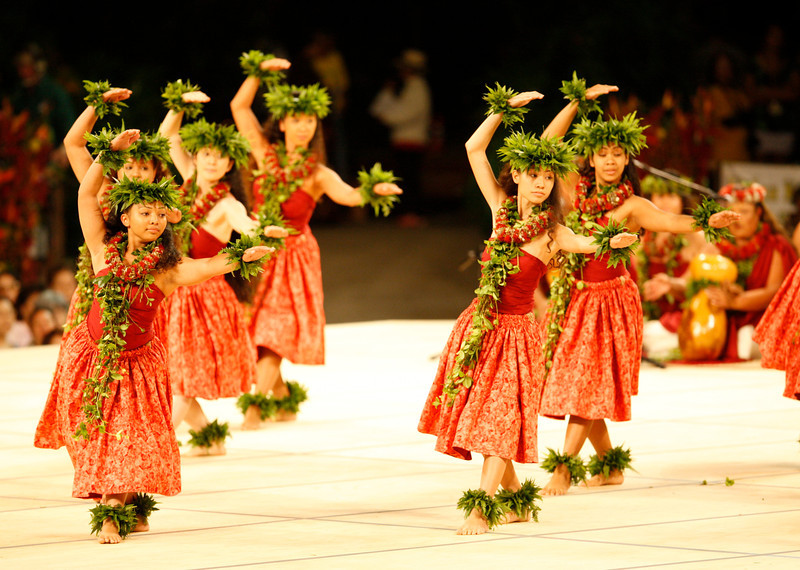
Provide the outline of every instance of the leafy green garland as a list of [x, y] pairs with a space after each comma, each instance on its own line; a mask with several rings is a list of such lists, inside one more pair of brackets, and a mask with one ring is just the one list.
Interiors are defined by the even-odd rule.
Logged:
[[[83, 418], [77, 427], [74, 437], [90, 439], [90, 429], [96, 429], [101, 433], [106, 433], [106, 425], [103, 415], [104, 400], [111, 394], [111, 384], [122, 379], [119, 369], [119, 358], [126, 345], [125, 334], [131, 324], [129, 320], [129, 312], [132, 300], [144, 295], [149, 304], [153, 301], [145, 294], [154, 281], [154, 275], [150, 272], [135, 278], [117, 276], [112, 269], [104, 275], [95, 277], [94, 282], [97, 288], [95, 295], [99, 303], [102, 317], [103, 333], [97, 341], [98, 355], [93, 376], [86, 379], [82, 395], [81, 408]], [[141, 265], [149, 259], [148, 265], [154, 266], [157, 261], [157, 248], [162, 247], [159, 239], [134, 252], [136, 266]], [[127, 242], [127, 234], [118, 234], [116, 241], [110, 242], [106, 247], [107, 253], [116, 247], [118, 256], [124, 256]], [[132, 289], [135, 285], [138, 289], [137, 296], [132, 299]], [[119, 433], [114, 435], [120, 437]]]
[[99, 535], [106, 520], [111, 519], [116, 526], [120, 537], [124, 539], [128, 536], [137, 523], [137, 516], [136, 507], [132, 504], [113, 506], [107, 504], [99, 503], [89, 511], [91, 515], [90, 524], [92, 534]]
[[276, 406], [278, 411], [283, 411], [296, 414], [299, 410], [299, 405], [308, 399], [306, 387], [295, 381], [287, 381], [286, 384], [289, 394], [283, 398], [276, 399]]
[[591, 455], [587, 468], [591, 476], [602, 475], [607, 478], [613, 470], [623, 471], [631, 467], [632, 462], [630, 449], [625, 449], [621, 446], [610, 448], [605, 454], [601, 460], [597, 454]]
[[204, 103], [200, 102], [187, 102], [183, 100], [183, 94], [193, 92], [200, 91], [199, 86], [193, 84], [188, 80], [184, 83], [181, 79], [168, 83], [162, 91], [161, 95], [166, 108], [177, 113], [183, 112], [186, 118], [194, 118], [198, 116], [202, 113]]
[[94, 108], [96, 117], [102, 119], [106, 114], [119, 115], [123, 108], [127, 107], [126, 103], [122, 101], [118, 101], [110, 103], [104, 101], [103, 95], [112, 88], [108, 81], [103, 81], [95, 82], [84, 80], [83, 85], [87, 93], [84, 99], [87, 105]]
[[97, 134], [85, 133], [83, 138], [87, 141], [91, 154], [97, 156], [98, 160], [103, 167], [103, 175], [107, 177], [111, 175], [115, 175], [126, 163], [129, 156], [129, 150], [111, 150], [111, 142], [124, 128], [118, 131], [104, 127]]
[[222, 249], [220, 253], [225, 253], [228, 257], [228, 264], [233, 264], [238, 265], [234, 271], [238, 271], [243, 278], [248, 279], [261, 273], [263, 270], [264, 257], [249, 262], [243, 261], [243, 256], [248, 248], [264, 245], [264, 241], [259, 237], [247, 234], [243, 234], [234, 242], [229, 244], [226, 248]]
[[137, 492], [133, 497], [130, 504], [134, 506], [137, 515], [145, 520], [149, 518], [152, 512], [160, 510], [156, 506], [158, 503], [151, 494]]
[[319, 120], [325, 117], [330, 113], [331, 98], [326, 88], [316, 83], [310, 85], [302, 86], [283, 84], [273, 84], [264, 95], [264, 100], [267, 108], [274, 119], [279, 120], [291, 115], [307, 115], [316, 116]]
[[624, 233], [627, 229], [622, 223], [614, 219], [610, 219], [605, 227], [593, 221], [587, 221], [583, 226], [588, 230], [592, 231], [593, 243], [598, 246], [594, 255], [595, 259], [599, 259], [604, 255], [608, 254], [609, 258], [607, 264], [608, 268], [616, 268], [620, 262], [626, 267], [633, 253], [634, 246], [627, 246], [623, 248], [613, 248], [610, 244], [612, 238], [620, 233]]
[[373, 209], [375, 216], [382, 215], [385, 217], [389, 215], [392, 209], [399, 201], [398, 195], [379, 195], [374, 192], [375, 185], [381, 183], [394, 183], [399, 180], [392, 171], [384, 171], [380, 163], [376, 163], [369, 171], [361, 170], [358, 173], [359, 189], [363, 206], [370, 205]]
[[276, 58], [271, 54], [265, 54], [257, 50], [251, 50], [241, 54], [239, 61], [244, 74], [248, 77], [256, 77], [263, 83], [270, 85], [277, 84], [285, 78], [285, 74], [283, 71], [267, 70], [261, 68], [261, 62]]
[[564, 98], [570, 101], [576, 101], [578, 104], [578, 114], [584, 116], [594, 112], [602, 115], [602, 110], [599, 103], [596, 99], [587, 101], [586, 96], [587, 89], [585, 79], [579, 79], [575, 71], [573, 71], [573, 78], [569, 81], [562, 81], [562, 86], [559, 90], [566, 95]]
[[733, 241], [733, 236], [727, 227], [721, 228], [714, 228], [709, 225], [709, 220], [712, 215], [725, 210], [719, 203], [704, 195], [701, 203], [693, 210], [692, 215], [694, 219], [693, 226], [695, 230], [703, 230], [706, 241], [710, 243], [716, 243], [722, 240]]
[[512, 107], [508, 100], [519, 94], [514, 90], [496, 83], [495, 89], [487, 87], [487, 92], [482, 99], [488, 103], [489, 108], [486, 112], [486, 116], [490, 116], [497, 114], [502, 115], [502, 122], [504, 126], [509, 127], [518, 122], [524, 122], [524, 115], [530, 110], [526, 107]]
[[[485, 241], [490, 259], [480, 261], [482, 268], [478, 287], [475, 291], [478, 300], [473, 312], [470, 331], [464, 340], [456, 355], [454, 365], [444, 382], [442, 393], [434, 401], [433, 405], [437, 407], [443, 403], [452, 406], [461, 388], [470, 388], [473, 382], [471, 371], [477, 362], [485, 334], [497, 324], [496, 310], [502, 289], [506, 284], [508, 276], [519, 272], [519, 267], [514, 261], [522, 255], [520, 244], [512, 241], [500, 241], [496, 236]], [[501, 210], [507, 211], [508, 224], [513, 227], [524, 225], [516, 205], [516, 199], [512, 197], [505, 202]], [[548, 211], [547, 207], [534, 207], [530, 219]]]
[[462, 496], [457, 503], [457, 508], [464, 511], [464, 519], [468, 518], [471, 513], [474, 509], [478, 510], [486, 521], [487, 525], [491, 529], [500, 524], [505, 513], [501, 505], [483, 489], [471, 489], [464, 492]]
[[73, 306], [73, 312], [71, 320], [65, 323], [64, 329], [65, 333], [75, 329], [87, 316], [93, 300], [93, 285], [94, 275], [91, 258], [87, 245], [84, 243], [79, 246], [77, 271], [75, 275], [76, 283], [76, 294]]
[[548, 472], [553, 473], [559, 465], [565, 465], [570, 475], [570, 481], [573, 486], [586, 481], [586, 466], [579, 456], [558, 452], [548, 447], [548, 454], [540, 464], [541, 468]]
[[538, 514], [541, 509], [540, 505], [534, 504], [537, 500], [541, 501], [542, 497], [539, 493], [542, 490], [532, 480], [526, 480], [517, 491], [511, 491], [504, 488], [496, 494], [495, 500], [505, 512], [513, 512], [516, 516], [522, 520], [526, 519], [529, 513], [533, 521], [538, 522]]
[[216, 443], [223, 443], [227, 438], [231, 436], [228, 423], [219, 424], [217, 418], [199, 430], [189, 430], [190, 438], [187, 443], [194, 447], [210, 447]]
[[189, 153], [194, 155], [204, 148], [211, 148], [219, 150], [223, 155], [232, 159], [236, 165], [240, 167], [246, 165], [249, 159], [251, 149], [249, 143], [236, 129], [235, 125], [221, 125], [209, 122], [204, 117], [193, 122], [183, 125], [179, 131], [182, 147]]
[[258, 408], [260, 412], [260, 418], [262, 421], [274, 417], [278, 409], [276, 399], [259, 392], [253, 393], [244, 393], [237, 399], [236, 406], [244, 415], [250, 407], [254, 406]]

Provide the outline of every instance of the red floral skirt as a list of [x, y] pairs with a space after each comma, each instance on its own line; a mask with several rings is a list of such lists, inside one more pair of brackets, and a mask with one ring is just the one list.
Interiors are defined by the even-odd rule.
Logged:
[[153, 493], [170, 496], [181, 491], [180, 456], [171, 420], [171, 390], [165, 363], [166, 352], [158, 337], [139, 348], [123, 352], [119, 362], [122, 379], [110, 385], [111, 394], [105, 401], [103, 413], [108, 433], [92, 432], [90, 439], [72, 437], [83, 418], [81, 403], [85, 379], [93, 375], [98, 355], [97, 345], [89, 334], [86, 321], [74, 329], [62, 348], [46, 403], [35, 433], [34, 446], [41, 448], [57, 449], [65, 445], [74, 466], [73, 496], [79, 498], [96, 498], [106, 494], [133, 492]]
[[543, 373], [542, 340], [540, 326], [531, 315], [499, 314], [496, 328], [485, 334], [478, 361], [473, 370], [473, 385], [469, 388], [462, 388], [452, 405], [443, 404], [437, 407], [432, 404], [442, 392], [445, 380], [455, 365], [455, 357], [463, 341], [470, 333], [472, 318], [477, 299], [456, 320], [440, 360], [437, 372], [422, 412], [418, 427], [419, 432], [437, 436], [435, 450], [460, 459], [470, 460], [473, 453], [499, 457], [523, 463], [534, 463], [538, 461], [537, 439], [538, 411]]
[[789, 348], [787, 352], [787, 360], [785, 386], [784, 396], [793, 399], [800, 400], [800, 329], [795, 329], [789, 344]]
[[637, 394], [642, 345], [643, 314], [637, 285], [626, 275], [601, 282], [584, 282], [583, 289], [574, 289], [567, 311], [564, 327], [554, 354], [552, 366], [544, 384], [540, 415], [561, 419], [571, 414], [586, 419], [608, 419], [614, 421], [625, 421], [631, 419], [631, 397]]
[[248, 331], [244, 310], [232, 289], [223, 276], [217, 276], [202, 283], [187, 287], [180, 287], [169, 297], [170, 301], [164, 313], [164, 332], [160, 332], [167, 349], [167, 359], [173, 394], [210, 400], [229, 397], [236, 397], [248, 391], [256, 380], [256, 350]]
[[317, 241], [308, 229], [301, 234], [287, 238], [285, 248], [278, 251], [275, 257], [266, 262], [251, 308], [249, 330], [257, 347], [265, 347], [294, 363], [310, 365], [324, 364], [324, 339], [325, 317], [324, 312], [320, 252]]
[[800, 262], [796, 262], [786, 277], [762, 316], [754, 331], [753, 340], [758, 344], [761, 355], [761, 367], [773, 369], [786, 370], [790, 363], [788, 355], [791, 349], [791, 341], [793, 337], [800, 328], [800, 310], [798, 306], [800, 302]]

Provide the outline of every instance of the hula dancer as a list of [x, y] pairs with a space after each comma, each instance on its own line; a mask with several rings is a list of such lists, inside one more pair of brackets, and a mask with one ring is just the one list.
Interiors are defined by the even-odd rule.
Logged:
[[[308, 225], [318, 201], [325, 195], [338, 204], [352, 207], [370, 205], [377, 213], [388, 214], [401, 192], [392, 173], [382, 171], [378, 165], [360, 175], [360, 186], [355, 188], [343, 181], [339, 175], [324, 164], [324, 148], [320, 121], [329, 113], [330, 99], [326, 90], [317, 85], [295, 86], [281, 83], [282, 73], [291, 66], [287, 60], [252, 51], [242, 55], [240, 62], [247, 76], [231, 103], [232, 114], [238, 130], [248, 140], [257, 168], [253, 191], [255, 212], [264, 220], [283, 219], [291, 231], [284, 247], [266, 265], [251, 307], [250, 330], [258, 349], [257, 378], [254, 392], [241, 397], [239, 403], [244, 415], [243, 429], [258, 429], [265, 419], [294, 419], [299, 403], [306, 398], [304, 387], [295, 382], [284, 382], [280, 369], [283, 358], [298, 364], [319, 365], [324, 363], [324, 331], [325, 321], [319, 247]], [[270, 120], [264, 128], [251, 107], [262, 83], [268, 86], [265, 97]]]
[[[209, 421], [197, 399], [213, 400], [240, 396], [249, 391], [256, 378], [256, 349], [248, 330], [242, 302], [250, 301], [249, 279], [226, 273], [190, 287], [181, 287], [162, 306], [160, 317], [161, 336], [166, 346], [174, 400], [172, 416], [175, 430], [185, 421], [190, 426], [191, 455], [225, 455], [225, 441], [228, 436], [228, 424]], [[192, 226], [190, 235], [183, 235], [188, 254], [192, 259], [211, 258], [240, 237], [263, 233], [272, 238], [286, 237], [286, 230], [273, 225], [263, 229], [249, 211], [249, 201], [243, 186], [240, 169], [246, 166], [249, 156], [249, 144], [233, 127], [210, 123], [201, 118], [180, 128], [184, 116], [195, 117], [210, 98], [191, 83], [178, 81], [167, 86], [163, 93], [168, 112], [159, 129], [160, 133], [169, 139], [172, 161], [183, 180], [181, 190], [183, 205]]]
[[[543, 97], [538, 92], [515, 93], [499, 85], [485, 97], [491, 106], [486, 119], [465, 144], [473, 174], [492, 214], [493, 232], [482, 255], [482, 273], [476, 299], [459, 316], [447, 342], [418, 425], [419, 432], [437, 436], [435, 450], [468, 461], [475, 452], [484, 456], [479, 488], [465, 492], [458, 505], [466, 514], [457, 534], [482, 534], [497, 524], [536, 520], [539, 488], [531, 481], [520, 483], [512, 462], [531, 463], [538, 461], [537, 440], [537, 420], [544, 367], [540, 326], [533, 315], [534, 292], [550, 261], [559, 250], [589, 254], [595, 252], [600, 245], [587, 236], [578, 236], [558, 222], [562, 219], [559, 180], [574, 168], [574, 151], [559, 138], [552, 137], [549, 126], [539, 138], [520, 131], [509, 135], [498, 153], [505, 163], [498, 180], [485, 153], [499, 124], [511, 125], [519, 120], [529, 101]], [[638, 239], [634, 234], [622, 233], [605, 238], [603, 248], [628, 247]], [[596, 96], [606, 90], [598, 85], [589, 96]]]
[[[115, 181], [124, 177], [147, 182], [159, 181], [170, 175], [169, 166], [169, 141], [157, 134], [140, 133], [139, 139], [129, 148], [120, 150], [114, 140], [120, 131], [104, 128], [97, 134], [92, 133], [98, 119], [111, 115], [119, 115], [126, 106], [125, 102], [132, 94], [130, 89], [111, 87], [107, 81], [98, 82], [84, 81], [86, 108], [76, 120], [64, 138], [64, 148], [72, 170], [80, 184], [94, 159], [93, 154], [105, 153], [104, 161], [107, 166], [102, 187], [98, 196], [105, 218], [110, 212], [105, 196]], [[79, 250], [78, 269], [76, 276], [78, 285], [71, 299], [62, 340], [85, 318], [93, 299], [91, 260], [86, 248], [83, 244]]]
[[[153, 508], [153, 501], [139, 493], [172, 496], [181, 491], [180, 458], [171, 419], [171, 394], [164, 346], [153, 332], [152, 323], [160, 301], [180, 286], [188, 286], [234, 270], [250, 271], [250, 263], [273, 251], [265, 245], [246, 249], [238, 246], [204, 261], [181, 258], [168, 223], [169, 213], [178, 206], [178, 195], [170, 179], [153, 184], [126, 178], [113, 185], [108, 194], [110, 213], [107, 223], [97, 199], [105, 177], [100, 155], [86, 171], [78, 193], [78, 208], [81, 226], [95, 275], [95, 293], [90, 312], [62, 345], [47, 401], [36, 430], [34, 446], [55, 449], [66, 446], [74, 467], [73, 496], [99, 502], [92, 510], [92, 529], [101, 543], [118, 543], [130, 532], [149, 529], [146, 517]], [[121, 149], [127, 148], [140, 136], [137, 130], [126, 130], [111, 141]]]
[[[605, 420], [626, 421], [631, 418], [631, 397], [638, 393], [638, 378], [642, 347], [642, 308], [637, 284], [633, 280], [626, 265], [629, 259], [610, 253], [599, 257], [566, 256], [551, 294], [546, 326], [547, 375], [542, 396], [541, 415], [561, 419], [569, 417], [562, 453], [551, 450], [547, 463], [553, 475], [543, 490], [545, 495], [565, 494], [576, 478], [568, 467], [581, 463], [578, 456], [587, 437], [596, 451], [587, 485], [622, 484], [623, 472], [630, 462], [630, 451], [620, 446], [612, 446]], [[722, 228], [738, 217], [736, 213], [707, 205], [693, 216], [669, 213], [656, 207], [653, 203], [640, 195], [639, 181], [631, 161], [645, 145], [644, 128], [632, 112], [621, 119], [591, 120], [585, 115], [573, 130], [574, 140], [585, 161], [581, 172], [571, 175], [569, 183], [574, 190], [573, 208], [566, 218], [566, 225], [581, 235], [600, 235], [621, 224], [631, 232], [648, 231], [688, 234], [703, 228], [708, 240], [717, 234], [712, 228]], [[575, 106], [566, 121], [556, 131], [565, 135], [578, 110]]]

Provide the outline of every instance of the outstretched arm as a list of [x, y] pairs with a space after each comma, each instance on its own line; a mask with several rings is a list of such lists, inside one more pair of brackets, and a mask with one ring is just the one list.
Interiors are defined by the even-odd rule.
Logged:
[[[469, 163], [476, 181], [484, 197], [494, 214], [506, 197], [504, 192], [497, 180], [491, 165], [486, 155], [486, 151], [497, 129], [502, 121], [502, 114], [496, 113], [486, 118], [467, 141], [465, 146]], [[535, 91], [519, 93], [507, 101], [512, 108], [525, 106], [534, 99], [541, 99], [544, 95]]]
[[[364, 205], [360, 188], [355, 188], [343, 180], [336, 172], [329, 168], [324, 166], [318, 166], [315, 173], [315, 185], [321, 189], [321, 193], [325, 194], [336, 203], [344, 206], [355, 207]], [[374, 185], [373, 188], [374, 193], [381, 196], [396, 195], [402, 194], [400, 187], [393, 183], [383, 182]]]
[[[630, 215], [621, 213], [621, 217], [626, 217], [630, 222], [631, 227], [639, 227], [656, 232], [667, 232], [675, 234], [687, 234], [697, 231], [694, 218], [688, 215], [668, 213], [654, 205], [651, 201], [639, 196], [632, 196], [626, 202], [624, 209], [630, 208]], [[739, 218], [739, 214], [729, 210], [724, 210], [711, 215], [708, 221], [710, 226], [714, 228], [721, 228], [726, 227]]]

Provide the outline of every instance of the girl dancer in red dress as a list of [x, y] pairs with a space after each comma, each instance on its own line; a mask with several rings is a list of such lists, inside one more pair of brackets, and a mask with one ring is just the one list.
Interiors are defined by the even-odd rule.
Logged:
[[[485, 456], [479, 489], [466, 491], [457, 505], [465, 511], [465, 523], [456, 531], [460, 534], [482, 534], [498, 523], [525, 521], [536, 517], [538, 489], [530, 480], [521, 485], [512, 462], [537, 462], [537, 417], [544, 367], [540, 327], [533, 315], [534, 291], [550, 260], [560, 250], [593, 254], [598, 246], [590, 237], [578, 236], [559, 223], [562, 212], [557, 180], [573, 168], [574, 152], [561, 140], [549, 137], [549, 127], [540, 138], [516, 132], [507, 138], [499, 153], [506, 164], [497, 180], [485, 152], [501, 121], [509, 125], [521, 119], [524, 104], [543, 96], [536, 92], [516, 94], [499, 86], [487, 95], [492, 110], [465, 145], [475, 179], [491, 210], [494, 229], [482, 257], [482, 273], [478, 296], [458, 318], [446, 345], [418, 426], [420, 432], [437, 436], [435, 450], [468, 461], [475, 452]], [[610, 237], [605, 246], [627, 247], [637, 239], [633, 233]], [[587, 93], [591, 99], [607, 91], [607, 86], [596, 86]], [[495, 495], [501, 484], [504, 489]]]
[[[218, 276], [191, 287], [181, 287], [164, 303], [161, 317], [162, 339], [166, 346], [173, 392], [173, 425], [176, 429], [185, 420], [190, 427], [192, 455], [221, 455], [225, 453], [225, 440], [229, 436], [228, 423], [210, 422], [198, 401], [241, 396], [248, 391], [256, 379], [256, 349], [247, 327], [247, 321], [241, 301], [248, 301], [247, 281], [230, 275]], [[188, 255], [194, 259], [213, 257], [228, 245], [234, 234], [251, 235], [261, 230], [259, 222], [250, 216], [239, 169], [246, 165], [249, 155], [249, 145], [232, 126], [222, 126], [199, 119], [180, 128], [185, 114], [194, 116], [210, 98], [190, 83], [174, 82], [164, 90], [168, 112], [158, 131], [169, 139], [172, 161], [183, 180], [181, 191], [188, 216], [194, 229], [186, 238]], [[263, 231], [271, 237], [286, 237], [286, 230], [273, 226]]]
[[[632, 280], [624, 259], [611, 264], [609, 254], [598, 258], [572, 256], [563, 264], [558, 284], [551, 289], [563, 293], [551, 295], [546, 327], [546, 349], [549, 368], [543, 391], [540, 415], [556, 418], [569, 416], [563, 452], [551, 450], [541, 466], [554, 474], [543, 490], [543, 494], [565, 494], [573, 482], [585, 480], [586, 468], [578, 456], [587, 437], [596, 451], [589, 464], [590, 478], [586, 483], [591, 486], [623, 483], [623, 469], [630, 463], [630, 450], [612, 446], [605, 420], [624, 421], [631, 419], [631, 396], [637, 394], [642, 345], [642, 308], [637, 284]], [[571, 176], [569, 183], [575, 189], [573, 207], [566, 224], [579, 234], [595, 235], [622, 224], [630, 231], [644, 230], [682, 234], [726, 226], [738, 217], [731, 211], [718, 212], [713, 202], [697, 209], [695, 216], [675, 214], [663, 211], [639, 195], [639, 181], [631, 161], [645, 145], [644, 130], [633, 112], [623, 118], [592, 121], [585, 115], [573, 131], [574, 141], [586, 161], [582, 173]], [[565, 134], [572, 119], [557, 130]]]
[[[327, 91], [315, 84], [301, 87], [277, 83], [277, 79], [290, 65], [288, 61], [253, 51], [243, 55], [240, 61], [247, 77], [231, 102], [232, 115], [239, 131], [250, 143], [258, 177], [254, 184], [254, 211], [264, 218], [282, 219], [291, 230], [284, 246], [265, 266], [251, 308], [250, 330], [258, 349], [257, 376], [254, 393], [244, 395], [238, 402], [245, 416], [243, 429], [258, 429], [265, 418], [292, 419], [305, 395], [302, 386], [295, 382], [284, 382], [280, 369], [283, 358], [297, 364], [318, 365], [324, 363], [324, 331], [325, 321], [319, 247], [308, 225], [317, 202], [325, 195], [339, 205], [355, 207], [369, 204], [386, 214], [401, 192], [392, 174], [379, 171], [378, 165], [360, 179], [360, 187], [354, 188], [324, 164], [324, 153], [320, 120], [327, 115], [330, 103]], [[272, 122], [265, 130], [252, 108], [254, 99], [263, 82], [270, 83], [265, 98]]]
[[[85, 81], [87, 107], [76, 120], [64, 138], [64, 148], [72, 170], [80, 184], [94, 159], [86, 143], [93, 147], [95, 152], [103, 151], [108, 155], [119, 151], [112, 142], [118, 133], [105, 128], [98, 134], [92, 133], [97, 120], [108, 115], [119, 115], [132, 93], [128, 88], [113, 88], [105, 82], [95, 82]], [[102, 189], [98, 195], [104, 216], [108, 216], [108, 206], [103, 198], [114, 182], [124, 177], [151, 182], [168, 177], [169, 142], [157, 134], [141, 133], [139, 139], [123, 153], [127, 159], [108, 162], [114, 166], [106, 170]], [[70, 302], [63, 340], [86, 316], [92, 301], [92, 281], [91, 260], [86, 248], [83, 244], [79, 251], [77, 279], [78, 284]]]
[[[47, 401], [35, 433], [35, 447], [57, 449], [66, 446], [74, 467], [73, 496], [99, 501], [92, 511], [92, 529], [101, 543], [119, 543], [129, 532], [149, 529], [147, 518], [154, 505], [150, 492], [170, 496], [180, 492], [180, 459], [171, 419], [171, 394], [166, 365], [166, 354], [160, 339], [153, 334], [152, 324], [159, 302], [178, 287], [191, 285], [233, 270], [272, 251], [268, 247], [236, 248], [204, 260], [181, 259], [167, 221], [170, 211], [177, 206], [178, 195], [170, 180], [152, 184], [125, 178], [109, 190], [110, 217], [107, 225], [97, 199], [104, 180], [101, 153], [86, 172], [78, 192], [78, 209], [82, 229], [95, 274], [95, 294], [90, 312], [63, 344]], [[128, 148], [140, 132], [128, 129], [113, 140], [118, 149]]]

